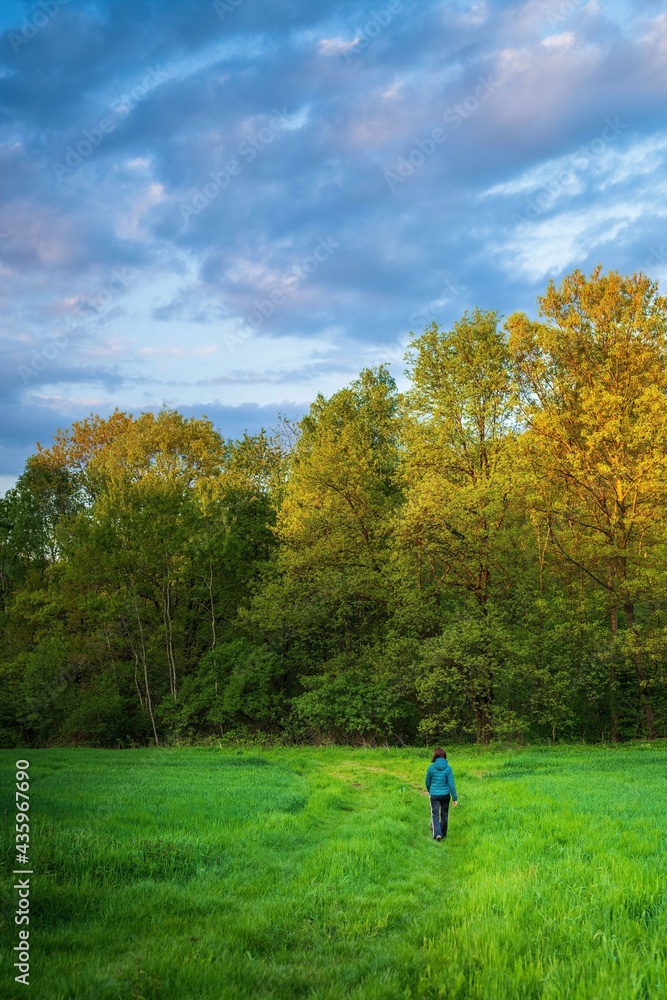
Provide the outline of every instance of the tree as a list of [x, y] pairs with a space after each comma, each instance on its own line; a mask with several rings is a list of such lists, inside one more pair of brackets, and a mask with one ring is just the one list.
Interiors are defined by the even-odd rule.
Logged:
[[[253, 607], [252, 622], [286, 657], [291, 694], [297, 698], [309, 692], [303, 704], [310, 717], [321, 719], [316, 706], [352, 667], [363, 650], [380, 640], [388, 611], [387, 561], [389, 557], [390, 515], [401, 499], [395, 478], [398, 457], [398, 416], [396, 387], [386, 368], [364, 371], [357, 380], [328, 399], [319, 396], [300, 425], [300, 432], [288, 464], [288, 476], [277, 518], [276, 533], [280, 546], [279, 557]], [[337, 716], [336, 730], [345, 724]]]
[[[665, 505], [667, 501], [667, 298], [659, 296], [657, 285], [641, 274], [626, 277], [597, 268], [588, 279], [579, 270], [565, 278], [558, 289], [552, 281], [545, 296], [538, 298], [541, 323], [518, 313], [509, 318], [510, 345], [521, 383], [524, 418], [529, 426], [525, 444], [537, 484], [535, 504], [547, 523], [550, 541], [561, 557], [607, 594], [609, 628], [614, 639], [634, 665], [646, 735], [655, 735], [655, 718], [647, 659], [642, 650], [641, 632], [636, 611], [649, 561], [664, 530]], [[624, 635], [619, 635], [619, 612], [623, 617]]]
[[77, 478], [70, 469], [44, 462], [38, 455], [28, 458], [25, 470], [16, 483], [0, 500], [0, 585], [3, 597], [3, 606], [7, 607], [13, 584], [24, 582], [30, 576], [38, 584], [43, 583], [46, 569], [58, 559], [57, 526], [63, 517], [74, 513], [81, 508], [83, 502]]
[[359, 379], [327, 400], [320, 396], [301, 423], [301, 433], [290, 462], [289, 477], [278, 517], [276, 533], [282, 545], [281, 570], [296, 584], [300, 599], [309, 599], [313, 613], [330, 629], [337, 620], [337, 641], [354, 648], [370, 619], [382, 613], [386, 603], [384, 574], [389, 528], [388, 515], [399, 499], [395, 478], [397, 459], [397, 403], [395, 385], [385, 368], [363, 372]]
[[408, 358], [412, 386], [406, 397], [401, 473], [406, 501], [397, 518], [397, 538], [406, 568], [425, 600], [434, 600], [442, 609], [441, 623], [459, 607], [464, 618], [475, 617], [479, 624], [467, 630], [474, 635], [474, 652], [464, 657], [466, 664], [474, 664], [474, 677], [467, 666], [465, 688], [471, 699], [479, 740], [487, 740], [491, 734], [495, 671], [502, 666], [493, 652], [501, 646], [493, 635], [497, 616], [489, 614], [490, 603], [504, 599], [516, 577], [517, 555], [522, 550], [519, 532], [521, 480], [516, 465], [516, 402], [510, 357], [496, 313], [478, 310], [466, 315], [447, 332], [433, 324], [411, 342]]

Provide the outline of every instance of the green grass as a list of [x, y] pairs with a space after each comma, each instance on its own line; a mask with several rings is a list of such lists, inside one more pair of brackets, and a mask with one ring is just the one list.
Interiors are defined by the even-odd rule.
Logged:
[[[667, 995], [667, 744], [648, 746], [544, 749], [516, 752], [450, 751], [461, 804], [452, 814], [448, 839], [439, 845], [431, 840], [427, 797], [421, 792], [428, 756], [415, 750], [283, 749], [268, 750], [30, 750], [32, 845], [31, 987], [14, 984], [10, 953], [17, 941], [11, 876], [3, 880], [1, 997], [33, 996], [42, 1000], [203, 1000], [281, 998], [384, 1000], [416, 997], [458, 1000], [604, 1000], [659, 1000]], [[13, 771], [18, 752], [0, 752], [4, 824], [0, 853], [3, 877], [13, 870]]]

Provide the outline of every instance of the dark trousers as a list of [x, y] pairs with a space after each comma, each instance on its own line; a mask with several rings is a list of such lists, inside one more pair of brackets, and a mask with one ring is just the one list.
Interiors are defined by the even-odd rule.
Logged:
[[448, 819], [448, 813], [450, 801], [450, 794], [444, 795], [430, 796], [433, 838], [440, 836], [445, 839], [447, 833]]

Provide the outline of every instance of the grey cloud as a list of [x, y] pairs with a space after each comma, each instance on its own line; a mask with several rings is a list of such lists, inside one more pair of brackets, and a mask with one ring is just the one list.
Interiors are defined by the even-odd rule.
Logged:
[[[246, 0], [221, 21], [210, 0], [82, 2], [68, 5], [17, 52], [0, 36], [0, 162], [3, 190], [0, 225], [1, 300], [12, 364], [63, 326], [62, 301], [74, 299], [83, 318], [114, 268], [126, 267], [136, 276], [133, 297], [161, 276], [175, 287], [128, 309], [124, 296], [91, 324], [100, 344], [113, 328], [133, 330], [148, 319], [214, 326], [246, 318], [320, 237], [334, 236], [340, 247], [265, 319], [262, 336], [313, 336], [334, 329], [353, 370], [369, 348], [396, 341], [431, 304], [441, 322], [451, 322], [465, 308], [531, 309], [542, 282], [513, 266], [514, 213], [522, 211], [523, 195], [483, 197], [485, 192], [596, 138], [606, 117], [617, 115], [630, 126], [621, 141], [629, 148], [660, 127], [667, 88], [657, 17], [662, 9], [648, 0], [635, 4], [625, 23], [583, 4], [555, 23], [551, 0], [483, 5], [440, 3], [408, 5], [350, 59], [334, 43], [324, 55], [319, 44], [326, 39], [353, 40], [383, 2], [341, 3], [282, 0], [264, 8]], [[159, 382], [147, 359], [137, 367], [90, 361], [83, 350], [57, 358], [39, 383], [133, 385], [140, 401], [142, 380]], [[165, 66], [170, 75], [133, 104], [129, 113], [59, 182], [52, 164], [152, 67]], [[473, 95], [481, 76], [502, 82], [487, 101], [481, 102], [414, 171], [391, 188], [384, 174], [401, 159], [419, 161], [418, 150], [449, 109]], [[590, 173], [581, 192], [567, 192], [539, 217], [555, 219], [571, 210], [633, 202], [639, 182], [632, 172], [626, 181], [603, 189], [604, 177]], [[644, 266], [660, 235], [660, 220], [642, 216], [638, 231], [625, 229], [604, 250], [605, 264], [630, 271]], [[263, 127], [276, 108], [303, 115], [302, 126], [282, 129], [251, 158], [240, 151], [243, 141]], [[233, 158], [242, 168], [193, 216], [180, 211]], [[9, 374], [6, 383], [14, 419], [36, 407], [41, 422], [49, 417], [39, 404], [25, 402], [25, 387]], [[596, 263], [597, 243], [577, 248], [579, 265]], [[255, 411], [222, 408], [233, 427]], [[456, 281], [464, 291], [450, 300], [441, 294], [444, 280]], [[656, 164], [646, 183], [665, 184], [664, 165]]]

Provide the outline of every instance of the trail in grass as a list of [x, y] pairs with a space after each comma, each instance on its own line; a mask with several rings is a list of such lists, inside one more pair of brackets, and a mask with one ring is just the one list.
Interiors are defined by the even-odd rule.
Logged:
[[[614, 751], [553, 749], [519, 753], [453, 752], [461, 806], [451, 814], [450, 835], [441, 845], [432, 842], [423, 776], [429, 758], [415, 751], [289, 750], [33, 751], [34, 937], [33, 991], [40, 999], [309, 997], [318, 1000], [342, 998], [526, 998], [659, 997], [667, 995], [665, 935], [667, 749], [657, 746]], [[2, 996], [21, 996], [23, 987], [14, 989], [4, 947]], [[15, 942], [10, 920], [5, 918], [2, 934], [10, 947]], [[0, 762], [6, 776], [14, 764], [5, 751]], [[2, 845], [3, 870], [11, 863], [6, 843]], [[4, 889], [4, 905], [12, 903], [11, 882]]]

